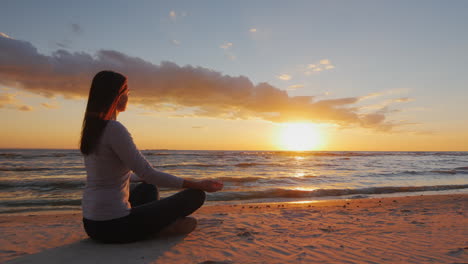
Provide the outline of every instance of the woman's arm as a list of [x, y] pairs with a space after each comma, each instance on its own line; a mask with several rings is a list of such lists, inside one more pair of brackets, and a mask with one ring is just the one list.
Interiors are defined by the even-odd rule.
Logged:
[[190, 188], [203, 190], [209, 192], [213, 192], [221, 190], [223, 187], [223, 183], [218, 181], [210, 180], [194, 181], [181, 178], [170, 174], [155, 170], [136, 147], [130, 134], [124, 126], [119, 122], [115, 121], [111, 121], [107, 124], [112, 126], [110, 131], [112, 132], [110, 141], [111, 147], [125, 165], [134, 172], [144, 181], [158, 186], [180, 188]]
[[130, 134], [122, 124], [116, 121], [109, 121], [108, 124], [110, 130], [109, 133], [110, 137], [108, 141], [112, 149], [123, 163], [139, 177], [146, 182], [159, 186], [177, 188], [181, 188], [183, 184], [183, 179], [170, 174], [155, 170], [147, 160], [143, 156], [136, 146]]

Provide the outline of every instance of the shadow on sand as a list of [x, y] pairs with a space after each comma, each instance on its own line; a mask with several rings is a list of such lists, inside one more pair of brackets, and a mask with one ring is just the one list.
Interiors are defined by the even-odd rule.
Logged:
[[74, 243], [46, 250], [38, 253], [19, 257], [8, 261], [5, 263], [62, 263], [66, 264], [79, 263], [146, 263], [155, 261], [167, 251], [183, 240], [185, 236], [174, 236], [172, 237], [162, 237], [126, 244], [103, 244], [97, 243], [88, 238], [78, 241]]

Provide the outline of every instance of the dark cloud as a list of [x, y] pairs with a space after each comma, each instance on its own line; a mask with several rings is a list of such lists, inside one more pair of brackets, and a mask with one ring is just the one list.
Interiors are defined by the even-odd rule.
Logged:
[[79, 24], [74, 23], [73, 22], [70, 26], [73, 33], [80, 35], [84, 33], [82, 32], [84, 32], [82, 28]]
[[129, 78], [129, 86], [132, 91], [131, 103], [141, 105], [148, 109], [158, 109], [170, 107], [177, 109], [192, 109], [190, 116], [208, 116], [220, 118], [243, 119], [258, 118], [275, 122], [307, 121], [332, 123], [347, 126], [358, 126], [388, 130], [396, 125], [386, 121], [386, 113], [361, 113], [355, 104], [364, 97], [354, 97], [325, 100], [318, 100], [312, 96], [289, 96], [287, 92], [266, 83], [253, 84], [246, 76], [229, 76], [207, 68], [191, 66], [180, 66], [171, 62], [162, 62], [156, 65], [142, 59], [111, 50], [100, 50], [94, 55], [82, 52], [71, 53], [64, 50], [58, 50], [49, 56], [40, 54], [30, 42], [0, 37], [0, 84], [20, 88], [49, 97], [60, 95], [67, 97], [87, 97], [91, 80], [96, 73], [102, 70], [112, 70], [123, 73]]
[[66, 49], [70, 47], [69, 44], [68, 44], [64, 42], [57, 42], [56, 45], [61, 48]]

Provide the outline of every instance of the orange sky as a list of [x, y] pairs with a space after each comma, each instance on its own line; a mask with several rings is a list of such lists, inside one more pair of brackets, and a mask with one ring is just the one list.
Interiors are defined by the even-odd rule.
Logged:
[[[169, 117], [162, 115], [147, 115], [144, 109], [130, 105], [128, 112], [121, 113], [117, 119], [124, 123], [132, 134], [138, 146], [142, 149], [176, 149], [217, 150], [279, 150], [286, 149], [281, 138], [282, 124], [261, 120], [227, 120], [211, 118], [191, 117]], [[37, 96], [24, 96], [24, 100], [37, 108], [33, 111], [18, 111], [14, 109], [3, 109], [0, 119], [3, 124], [9, 124], [0, 130], [0, 148], [77, 148], [82, 117], [85, 105], [85, 100], [64, 100], [60, 103], [61, 107], [57, 109], [50, 109], [36, 106], [45, 99]], [[453, 130], [419, 134], [413, 133], [384, 133], [363, 128], [349, 128], [345, 129], [329, 124], [323, 124], [315, 126], [320, 135], [318, 147], [310, 150], [395, 151], [468, 151], [468, 135], [459, 131], [453, 126]]]

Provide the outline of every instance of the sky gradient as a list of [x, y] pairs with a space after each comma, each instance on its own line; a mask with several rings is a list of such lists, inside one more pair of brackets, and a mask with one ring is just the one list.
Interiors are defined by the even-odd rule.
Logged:
[[310, 145], [310, 150], [441, 151], [468, 151], [468, 77], [465, 72], [468, 67], [468, 1], [242, 1], [238, 2], [218, 1], [98, 1], [7, 1], [1, 4], [4, 12], [0, 18], [0, 120], [4, 125], [0, 132], [0, 148], [77, 148], [82, 120], [91, 79], [98, 71], [108, 69], [120, 72], [128, 77], [131, 91], [128, 110], [117, 117], [131, 132], [138, 146], [143, 149], [285, 150], [285, 137], [308, 137], [288, 132], [288, 124], [299, 122], [313, 127], [309, 133], [316, 143]]

